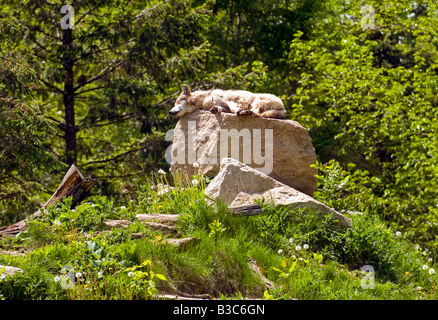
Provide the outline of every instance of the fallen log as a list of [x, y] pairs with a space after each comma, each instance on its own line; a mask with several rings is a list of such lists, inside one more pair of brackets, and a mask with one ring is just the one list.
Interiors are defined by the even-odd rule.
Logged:
[[[90, 178], [84, 178], [83, 176], [74, 164], [73, 164], [67, 172], [57, 189], [51, 197], [43, 206], [30, 216], [32, 218], [36, 218], [42, 214], [42, 210], [54, 205], [66, 197], [72, 196], [72, 208], [79, 204], [86, 196], [95, 183], [95, 180]], [[14, 236], [27, 228], [26, 219], [23, 220], [9, 226], [3, 227], [0, 228], [0, 235], [10, 235]]]

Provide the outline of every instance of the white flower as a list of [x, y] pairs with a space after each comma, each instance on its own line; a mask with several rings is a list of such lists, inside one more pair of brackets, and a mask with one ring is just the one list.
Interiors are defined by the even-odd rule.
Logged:
[[282, 248], [281, 250], [280, 248], [278, 251], [278, 254], [282, 254], [283, 252]]
[[294, 241], [293, 238], [291, 238], [288, 240], [290, 244], [291, 243]]
[[300, 251], [301, 249], [301, 247], [299, 245], [295, 247], [296, 252], [297, 251]]
[[415, 289], [417, 289], [417, 291], [421, 291], [422, 288], [419, 286]]
[[398, 231], [395, 233], [397, 237], [400, 237], [401, 236], [401, 232], [399, 231]]
[[433, 261], [432, 257], [431, 259], [430, 257], [428, 260], [429, 263]]
[[128, 273], [128, 276], [131, 277], [135, 274], [131, 271], [131, 272]]
[[304, 244], [303, 247], [306, 251], [309, 247], [308, 244]]
[[158, 172], [160, 174], [165, 175], [166, 174], [164, 170], [163, 169], [159, 169]]
[[291, 256], [293, 257], [291, 258], [296, 259], [296, 256], [294, 255]]
[[166, 186], [167, 187], [163, 187], [159, 192], [158, 190], [158, 195], [161, 196], [165, 194], [171, 190]]
[[427, 265], [423, 265], [422, 269], [425, 270], [429, 269], [428, 268], [428, 266]]
[[196, 161], [193, 165], [194, 168], [198, 168], [199, 166], [199, 165]]
[[424, 251], [423, 254], [425, 257], [427, 255], [427, 251]]
[[192, 182], [192, 184], [195, 188], [199, 182], [197, 179], [193, 179]]
[[59, 276], [55, 276], [54, 278], [54, 282], [59, 282], [60, 281], [60, 277]]
[[419, 245], [418, 244], [414, 246], [414, 250], [418, 251], [419, 249]]
[[303, 261], [303, 258], [301, 257], [297, 260], [302, 261]]
[[126, 206], [121, 206], [120, 209], [122, 210], [126, 210]]
[[429, 269], [429, 274], [431, 275], [435, 274], [435, 270], [432, 268]]
[[77, 277], [75, 278], [82, 278], [82, 274], [83, 273], [77, 272], [75, 276]]

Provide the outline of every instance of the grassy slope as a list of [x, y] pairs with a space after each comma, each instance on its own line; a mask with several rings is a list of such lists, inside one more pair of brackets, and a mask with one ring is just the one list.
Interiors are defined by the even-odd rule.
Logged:
[[[0, 250], [21, 247], [31, 251], [24, 256], [0, 255], [0, 264], [21, 267], [25, 273], [9, 277], [0, 282], [0, 299], [150, 299], [164, 293], [174, 293], [176, 289], [189, 294], [208, 294], [215, 298], [321, 299], [436, 299], [436, 274], [429, 274], [434, 262], [428, 261], [428, 253], [403, 240], [403, 236], [397, 235], [375, 217], [366, 214], [349, 216], [353, 221], [353, 227], [343, 232], [332, 230], [328, 220], [318, 221], [315, 214], [297, 212], [298, 221], [291, 222], [289, 214], [264, 205], [265, 212], [262, 216], [242, 217], [230, 215], [222, 204], [209, 203], [201, 194], [205, 183], [202, 179], [196, 188], [189, 188], [182, 192], [175, 189], [168, 192], [158, 183], [142, 187], [136, 196], [126, 201], [127, 208], [118, 206], [104, 197], [93, 198], [72, 211], [67, 205], [51, 210], [44, 220], [31, 223], [28, 231], [15, 238], [0, 239]], [[167, 236], [149, 229], [135, 219], [137, 213], [181, 214], [178, 223], [179, 237], [196, 237], [198, 241], [183, 249], [162, 243]], [[129, 228], [102, 233], [96, 237], [84, 236], [102, 228], [102, 221], [109, 219], [127, 219], [134, 222]], [[72, 275], [80, 275], [73, 289], [65, 289], [66, 278], [54, 278], [67, 272], [65, 265], [72, 266]], [[370, 276], [359, 272], [363, 265], [371, 265], [375, 271], [374, 283], [366, 279]], [[132, 233], [144, 233], [144, 238], [133, 239]], [[275, 287], [268, 289], [265, 281], [273, 283]], [[164, 185], [168, 182], [160, 176], [159, 181]], [[257, 266], [258, 273], [251, 266]]]

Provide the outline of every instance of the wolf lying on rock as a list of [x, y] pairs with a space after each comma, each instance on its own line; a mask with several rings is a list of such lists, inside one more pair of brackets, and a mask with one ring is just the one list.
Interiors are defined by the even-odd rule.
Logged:
[[270, 94], [258, 94], [240, 90], [223, 90], [217, 89], [205, 91], [195, 91], [191, 92], [190, 88], [185, 83], [182, 87], [182, 92], [176, 101], [175, 105], [168, 113], [176, 118], [192, 112], [198, 109], [208, 110], [213, 113], [223, 112], [228, 113], [233, 113], [239, 115], [248, 115], [265, 118], [270, 118], [283, 119], [285, 116], [285, 109], [282, 100], [274, 95]]

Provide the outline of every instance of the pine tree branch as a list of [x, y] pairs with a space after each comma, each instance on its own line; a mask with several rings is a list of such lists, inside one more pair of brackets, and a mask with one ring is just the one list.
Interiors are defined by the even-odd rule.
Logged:
[[63, 90], [51, 84], [43, 79], [40, 78], [40, 81], [44, 83], [45, 85], [53, 90], [58, 93], [63, 94], [64, 92]]
[[98, 80], [104, 77], [112, 72], [118, 67], [126, 61], [122, 60], [117, 61], [117, 59], [114, 59], [110, 64], [99, 73], [98, 74], [83, 82], [74, 88], [74, 92], [88, 84]]
[[131, 20], [135, 21], [137, 20], [146, 14], [150, 12], [167, 3], [168, 3], [168, 0], [167, 0], [163, 2], [159, 4], [158, 4], [151, 8], [147, 8], [147, 9], [141, 11], [139, 15], [138, 15], [134, 18]]

